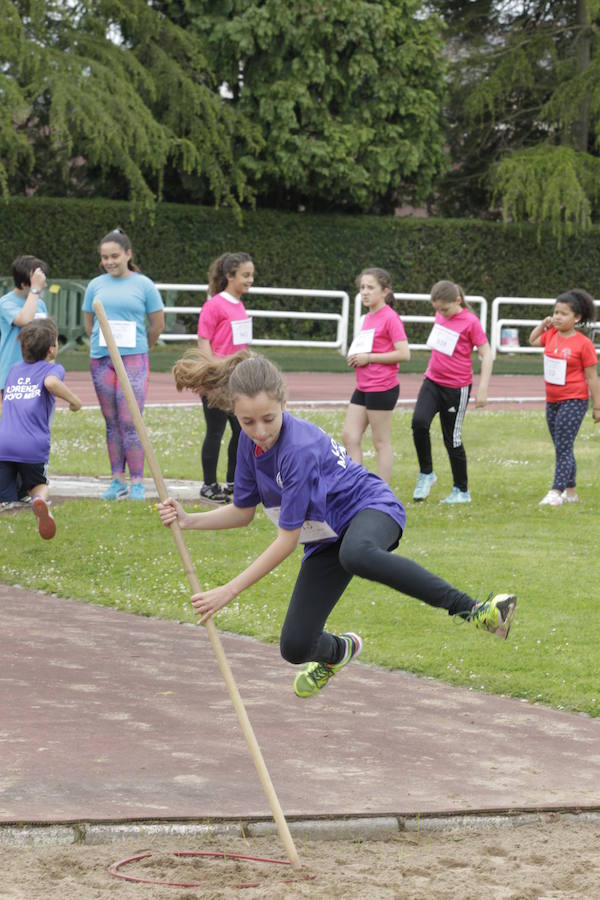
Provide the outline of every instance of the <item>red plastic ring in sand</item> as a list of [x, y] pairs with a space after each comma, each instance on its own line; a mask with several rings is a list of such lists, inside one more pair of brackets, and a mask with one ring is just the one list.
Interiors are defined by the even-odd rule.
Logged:
[[[151, 858], [153, 853], [143, 853], [126, 858], [112, 864], [108, 868], [108, 872], [115, 877], [135, 883], [177, 887], [190, 888], [203, 886], [202, 882], [174, 882], [163, 880], [146, 879], [141, 877], [127, 874], [119, 871], [123, 866]], [[178, 858], [201, 857], [216, 858], [225, 860], [229, 859], [285, 866], [293, 865], [289, 860], [266, 858], [223, 852], [191, 851], [173, 851], [171, 855]], [[284, 879], [282, 883], [289, 884], [299, 881], [315, 880], [316, 876], [307, 874], [290, 879]], [[262, 882], [243, 882], [229, 885], [235, 888], [245, 888], [260, 887]]]

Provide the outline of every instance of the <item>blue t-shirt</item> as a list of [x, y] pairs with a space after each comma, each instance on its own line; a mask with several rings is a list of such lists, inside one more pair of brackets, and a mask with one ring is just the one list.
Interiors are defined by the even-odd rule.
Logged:
[[[131, 272], [128, 276], [114, 277], [108, 274], [100, 275], [89, 282], [85, 292], [82, 310], [94, 314], [92, 303], [96, 298], [101, 301], [112, 329], [121, 356], [145, 353], [149, 350], [146, 329], [146, 315], [162, 310], [164, 306], [161, 296], [151, 279], [137, 272]], [[90, 354], [93, 359], [108, 356], [109, 352], [101, 336], [98, 320], [94, 316], [94, 321], [90, 344]], [[112, 323], [123, 323], [118, 326]]]
[[253, 507], [261, 503], [270, 519], [285, 531], [303, 528], [300, 539], [305, 545], [305, 557], [316, 550], [339, 539], [357, 513], [365, 507], [385, 512], [404, 530], [406, 515], [402, 504], [384, 481], [351, 459], [343, 446], [314, 424], [284, 412], [281, 432], [274, 446], [259, 456], [255, 455], [255, 444], [242, 431], [239, 441], [234, 486], [234, 504], [242, 508]]
[[[16, 363], [22, 361], [21, 347], [18, 338], [21, 327], [13, 324], [14, 320], [25, 304], [26, 298], [19, 295], [13, 290], [0, 298], [0, 391], [4, 388], [7, 375], [11, 367]], [[47, 318], [47, 308], [40, 296], [38, 301], [35, 318]]]
[[0, 460], [27, 463], [47, 463], [50, 455], [50, 431], [55, 405], [55, 396], [44, 387], [44, 379], [52, 374], [64, 382], [65, 371], [62, 365], [45, 361], [39, 361], [34, 363], [21, 362], [12, 367], [6, 379], [0, 425]]

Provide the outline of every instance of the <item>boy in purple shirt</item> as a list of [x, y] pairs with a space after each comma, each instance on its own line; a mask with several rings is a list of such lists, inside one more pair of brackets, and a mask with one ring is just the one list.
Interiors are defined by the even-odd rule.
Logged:
[[18, 502], [19, 490], [31, 496], [33, 509], [38, 521], [38, 529], [42, 538], [51, 539], [56, 531], [56, 525], [48, 507], [48, 481], [47, 470], [50, 451], [50, 429], [57, 395], [67, 401], [72, 411], [81, 409], [81, 400], [63, 384], [65, 369], [54, 361], [58, 351], [58, 333], [55, 323], [49, 319], [37, 319], [25, 325], [18, 335], [24, 362], [13, 365], [7, 376], [4, 391], [4, 400], [0, 422], [0, 503], [4, 509], [11, 508]]
[[350, 458], [343, 447], [315, 425], [285, 413], [285, 385], [280, 371], [265, 358], [243, 351], [219, 362], [185, 358], [174, 365], [174, 375], [178, 388], [185, 386], [206, 396], [209, 403], [233, 410], [241, 427], [232, 504], [209, 512], [189, 514], [171, 498], [157, 506], [163, 523], [168, 526], [177, 520], [181, 528], [212, 530], [248, 526], [260, 502], [278, 530], [277, 537], [265, 551], [225, 585], [195, 594], [191, 600], [202, 624], [244, 590], [261, 579], [293, 553], [299, 542], [305, 543], [305, 552], [282, 630], [280, 645], [282, 656], [292, 664], [309, 663], [295, 678], [293, 691], [301, 698], [312, 696], [322, 689], [333, 675], [360, 653], [363, 640], [352, 631], [337, 636], [323, 630], [328, 617], [354, 575], [375, 581], [468, 620], [476, 626], [506, 639], [514, 615], [516, 596], [502, 593], [480, 604], [413, 561], [392, 553], [401, 539], [406, 519], [404, 508], [385, 482]]

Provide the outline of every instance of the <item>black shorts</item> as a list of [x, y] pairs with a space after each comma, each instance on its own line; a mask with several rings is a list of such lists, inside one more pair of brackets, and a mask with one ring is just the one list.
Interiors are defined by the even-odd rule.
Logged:
[[355, 405], [364, 406], [367, 410], [382, 411], [389, 411], [394, 409], [397, 403], [399, 395], [399, 385], [385, 391], [366, 392], [355, 389], [351, 398], [350, 403]]
[[47, 472], [48, 468], [48, 463], [27, 463], [11, 461], [0, 461], [0, 502], [14, 502], [24, 496], [33, 488], [39, 485], [49, 483]]

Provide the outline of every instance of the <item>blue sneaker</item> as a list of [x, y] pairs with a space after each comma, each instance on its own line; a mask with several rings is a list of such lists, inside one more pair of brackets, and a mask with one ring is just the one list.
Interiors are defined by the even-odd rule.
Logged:
[[112, 501], [115, 500], [121, 500], [127, 498], [129, 492], [126, 484], [115, 477], [107, 490], [101, 495], [100, 499]]
[[145, 485], [141, 482], [136, 482], [131, 484], [129, 491], [129, 499], [136, 501], [145, 501]]
[[471, 503], [471, 497], [469, 491], [461, 491], [457, 486], [453, 486], [452, 490], [448, 496], [440, 501], [442, 503], [452, 504]]
[[418, 502], [423, 501], [427, 498], [434, 483], [437, 481], [437, 477], [434, 472], [426, 474], [421, 472], [418, 477], [416, 486], [413, 495], [413, 500]]

